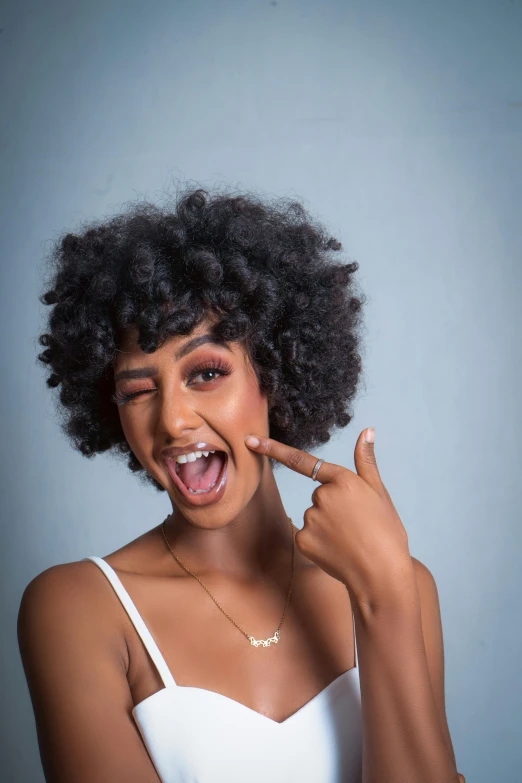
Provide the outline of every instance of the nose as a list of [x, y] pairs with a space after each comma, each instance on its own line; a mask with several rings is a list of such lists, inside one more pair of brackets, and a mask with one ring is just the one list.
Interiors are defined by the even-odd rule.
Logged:
[[200, 428], [202, 420], [194, 409], [190, 393], [176, 390], [176, 392], [166, 389], [161, 397], [157, 423], [157, 438], [158, 442], [164, 441], [168, 443], [182, 439], [184, 435]]

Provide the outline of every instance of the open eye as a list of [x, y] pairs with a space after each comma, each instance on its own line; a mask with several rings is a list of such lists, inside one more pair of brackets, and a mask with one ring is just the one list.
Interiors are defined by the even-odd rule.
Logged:
[[[229, 375], [231, 372], [231, 367], [222, 360], [217, 360], [219, 361], [206, 362], [191, 369], [188, 376], [188, 380], [190, 384], [194, 383], [209, 383], [218, 378], [216, 377]], [[201, 377], [202, 381], [196, 380]]]
[[[190, 379], [192, 382], [196, 381], [197, 383], [202, 382], [209, 382], [213, 380], [218, 376], [224, 374], [217, 370], [212, 368], [208, 368], [196, 374], [196, 375], [192, 374]], [[198, 381], [196, 380], [201, 377], [204, 381]], [[214, 376], [212, 377], [203, 377], [205, 376]]]

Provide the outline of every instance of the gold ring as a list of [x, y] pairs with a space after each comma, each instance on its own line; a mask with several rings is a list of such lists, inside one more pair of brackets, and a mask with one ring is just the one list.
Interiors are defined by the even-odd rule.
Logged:
[[313, 470], [311, 478], [316, 481], [317, 474], [320, 468], [324, 461], [323, 459], [319, 459], [316, 463]]

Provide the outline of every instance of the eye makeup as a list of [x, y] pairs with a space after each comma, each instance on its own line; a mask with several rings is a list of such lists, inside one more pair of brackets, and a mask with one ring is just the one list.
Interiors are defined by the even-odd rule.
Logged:
[[[186, 373], [187, 385], [202, 385], [192, 383], [197, 376], [213, 373], [223, 377], [231, 374], [233, 368], [222, 356], [210, 359], [202, 360], [188, 367]], [[139, 396], [157, 391], [155, 388], [149, 388], [127, 393], [124, 390], [118, 391], [111, 396], [111, 401], [118, 405], [122, 405]], [[217, 378], [211, 378], [202, 382], [203, 385], [209, 386]]]

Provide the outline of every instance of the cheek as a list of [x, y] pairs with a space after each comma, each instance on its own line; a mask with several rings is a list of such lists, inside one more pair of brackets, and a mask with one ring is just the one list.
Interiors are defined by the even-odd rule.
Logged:
[[219, 408], [219, 419], [224, 425], [237, 431], [239, 435], [243, 436], [254, 432], [261, 435], [268, 435], [268, 406], [267, 399], [261, 394], [257, 380], [249, 376], [237, 391], [232, 395], [225, 398]]

